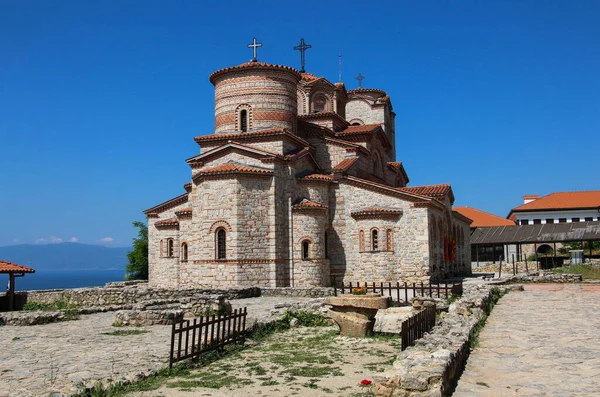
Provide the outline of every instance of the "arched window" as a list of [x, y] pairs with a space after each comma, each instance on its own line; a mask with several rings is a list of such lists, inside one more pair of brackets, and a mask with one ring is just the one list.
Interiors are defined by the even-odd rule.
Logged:
[[326, 111], [327, 109], [327, 97], [323, 94], [317, 94], [313, 97], [312, 104], [312, 111], [313, 113]]
[[387, 229], [386, 234], [386, 250], [389, 251], [393, 251], [393, 233], [392, 229]]
[[377, 251], [379, 248], [379, 240], [378, 231], [377, 229], [373, 229], [371, 232], [371, 246], [372, 251]]
[[174, 250], [173, 243], [173, 239], [167, 239], [167, 257], [173, 257]]
[[216, 242], [216, 257], [218, 260], [222, 260], [226, 259], [226, 233], [225, 229], [221, 228], [219, 228], [216, 232], [215, 238]]
[[365, 231], [361, 230], [359, 232], [359, 251], [361, 252], [365, 251], [365, 243], [364, 232]]
[[247, 110], [244, 109], [240, 111], [240, 130], [243, 132], [247, 132], [248, 128], [248, 115]]
[[181, 261], [187, 261], [188, 259], [188, 246], [185, 242], [181, 244], [181, 248], [180, 257]]
[[302, 243], [302, 259], [309, 259], [309, 252], [310, 244], [309, 240], [303, 240]]

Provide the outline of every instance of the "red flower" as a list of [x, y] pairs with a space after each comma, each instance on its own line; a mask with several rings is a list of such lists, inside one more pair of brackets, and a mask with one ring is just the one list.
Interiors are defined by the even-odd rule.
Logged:
[[360, 385], [366, 386], [370, 385], [372, 382], [371, 380], [367, 380], [365, 379], [360, 382], [362, 384]]

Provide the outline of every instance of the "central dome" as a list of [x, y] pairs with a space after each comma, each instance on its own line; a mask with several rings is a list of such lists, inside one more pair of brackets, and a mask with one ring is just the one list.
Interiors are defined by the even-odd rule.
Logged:
[[260, 62], [249, 62], [237, 66], [221, 69], [211, 74], [209, 78], [211, 82], [215, 87], [215, 133], [243, 132], [260, 129], [276, 127], [284, 128], [292, 132], [296, 131], [297, 103], [297, 86], [302, 77], [298, 71], [291, 67]]

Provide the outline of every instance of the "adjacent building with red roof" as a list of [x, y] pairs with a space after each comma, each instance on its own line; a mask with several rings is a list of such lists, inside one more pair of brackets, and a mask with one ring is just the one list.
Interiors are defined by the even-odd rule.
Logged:
[[600, 220], [600, 190], [594, 191], [564, 192], [555, 192], [542, 197], [538, 195], [533, 195], [523, 196], [524, 204], [512, 209], [506, 217], [520, 225], [535, 224], [560, 223], [566, 223], [590, 221], [596, 221]]
[[514, 226], [515, 222], [511, 220], [477, 209], [466, 206], [460, 207], [454, 207], [453, 210], [470, 219], [473, 221], [470, 226], [472, 229], [480, 227], [510, 226]]
[[259, 62], [250, 62], [216, 71], [209, 78], [215, 89], [215, 123], [209, 134], [196, 137], [195, 142], [202, 147], [199, 154], [186, 160], [191, 170], [191, 180], [184, 184], [185, 193], [146, 210], [149, 230], [149, 279], [150, 285], [168, 287], [284, 286], [305, 287], [330, 285], [333, 275], [340, 281], [390, 281], [425, 282], [470, 272], [469, 243], [469, 217], [452, 210], [454, 195], [449, 184], [410, 187], [404, 164], [396, 159], [395, 115], [390, 98], [384, 90], [364, 88], [348, 91], [343, 83], [334, 83], [310, 73], [301, 73], [290, 67]]

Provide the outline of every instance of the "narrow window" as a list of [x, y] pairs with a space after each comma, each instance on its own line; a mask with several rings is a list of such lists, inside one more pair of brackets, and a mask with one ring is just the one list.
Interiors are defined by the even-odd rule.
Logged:
[[567, 219], [565, 218], [559, 218], [559, 223], [566, 223], [567, 221]]
[[324, 255], [327, 260], [329, 258], [328, 247], [328, 233], [329, 232], [325, 231], [324, 236]]
[[226, 259], [226, 234], [225, 230], [221, 228], [217, 230], [216, 235], [216, 249], [217, 259], [221, 260]]
[[167, 242], [167, 257], [173, 257], [173, 239], [168, 239]]
[[541, 224], [541, 219], [534, 219], [533, 222], [533, 224]]
[[364, 252], [365, 251], [365, 247], [364, 240], [365, 242], [364, 236], [364, 232], [365, 231], [361, 230], [359, 232], [359, 250], [360, 252]]
[[247, 109], [246, 111], [245, 109], [240, 111], [240, 128], [242, 132], [247, 132], [248, 121], [247, 118]]
[[552, 218], [547, 218], [546, 220], [546, 224], [552, 224], [554, 223], [554, 219]]
[[586, 222], [593, 221], [593, 217], [585, 217], [585, 220]]
[[164, 241], [162, 240], [160, 240], [160, 257], [163, 257], [165, 253], [164, 252]]
[[378, 234], [378, 230], [377, 229], [373, 229], [371, 233], [372, 241], [372, 251], [377, 251], [379, 248]]
[[308, 240], [304, 240], [302, 243], [302, 259], [309, 259], [309, 242]]
[[187, 261], [188, 259], [188, 247], [187, 243], [182, 243], [181, 248], [181, 260], [183, 261]]
[[580, 218], [578, 217], [573, 217], [571, 221], [574, 222], [580, 222]]
[[389, 251], [393, 251], [393, 234], [392, 229], [387, 229], [386, 234], [386, 246], [387, 244], [386, 250]]

